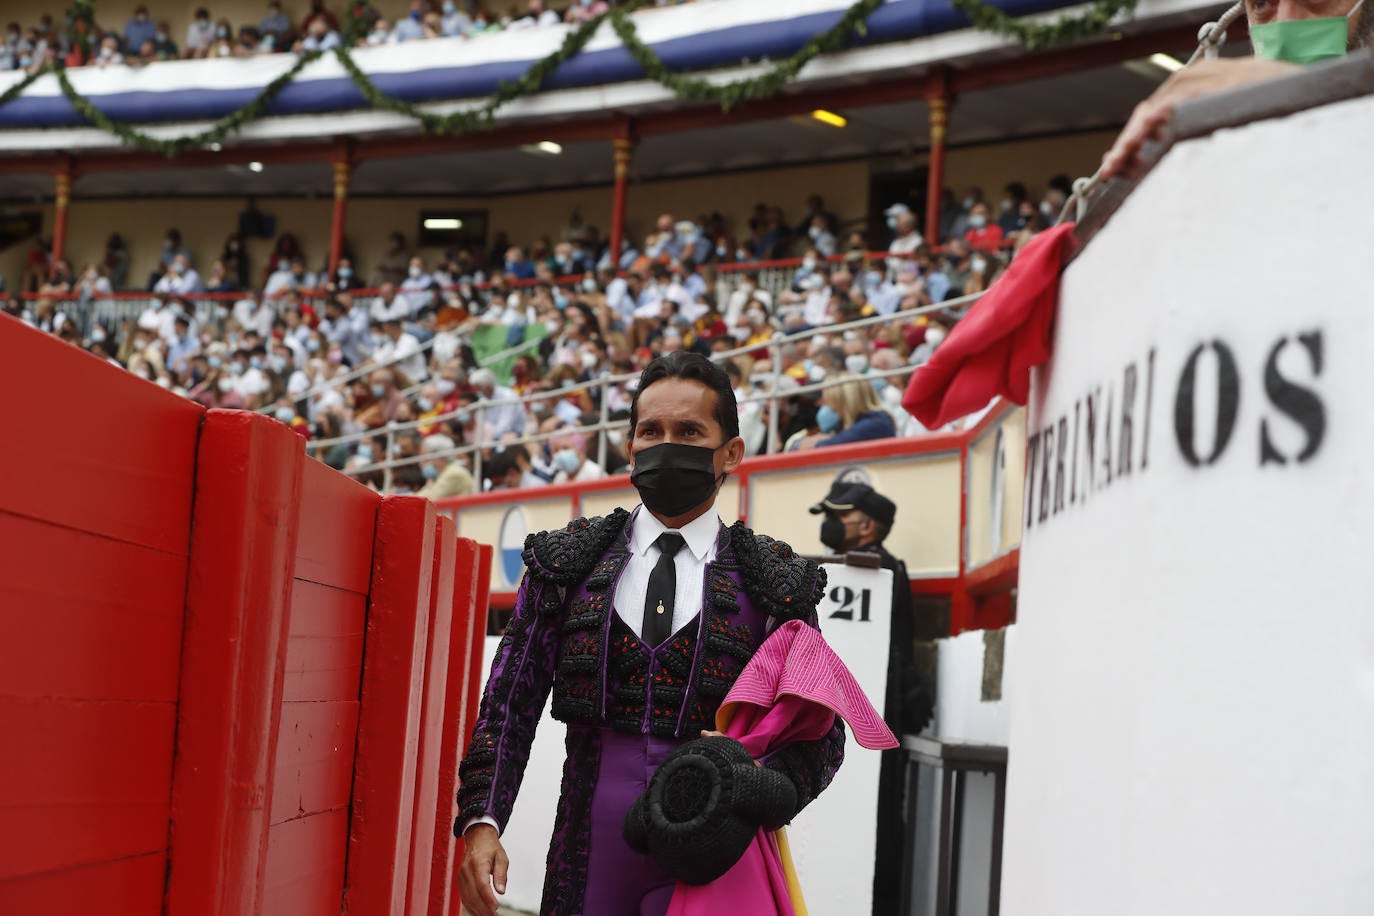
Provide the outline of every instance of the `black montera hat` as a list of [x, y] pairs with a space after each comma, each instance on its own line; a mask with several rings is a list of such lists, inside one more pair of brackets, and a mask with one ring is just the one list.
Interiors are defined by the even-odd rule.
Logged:
[[841, 481], [836, 481], [825, 499], [809, 509], [812, 514], [820, 514], [828, 510], [842, 512], [858, 509], [874, 520], [890, 528], [894, 524], [896, 506], [891, 500], [878, 493], [870, 486], [866, 484]]
[[777, 771], [757, 766], [743, 745], [731, 738], [711, 737], [690, 741], [669, 754], [625, 817], [623, 835], [630, 848], [651, 856], [668, 875], [687, 884], [706, 884], [724, 875], [742, 856], [760, 828], [775, 829], [790, 820], [797, 807], [797, 792], [790, 780]]

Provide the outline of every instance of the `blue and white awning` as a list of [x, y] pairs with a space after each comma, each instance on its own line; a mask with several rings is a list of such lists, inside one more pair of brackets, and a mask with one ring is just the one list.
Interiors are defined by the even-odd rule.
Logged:
[[[703, 0], [688, 5], [641, 11], [634, 18], [640, 37], [670, 69], [727, 81], [755, 73], [764, 62], [792, 56], [814, 36], [832, 27], [850, 6], [845, 0]], [[163, 62], [139, 68], [79, 69], [68, 71], [73, 87], [112, 120], [148, 126], [166, 125], [167, 136], [178, 136], [241, 108], [296, 63], [295, 55], [281, 54], [253, 58]], [[559, 48], [570, 27], [562, 26], [460, 38], [438, 39], [356, 50], [353, 59], [381, 90], [398, 99], [441, 112], [474, 105]], [[1005, 39], [967, 30], [967, 20], [945, 0], [888, 0], [869, 17], [866, 31], [848, 50], [817, 59], [801, 71], [796, 85], [912, 69], [948, 56], [1006, 46]], [[606, 22], [580, 53], [556, 69], [539, 95], [514, 102], [500, 117], [544, 117], [673, 100], [670, 91], [650, 82]], [[272, 103], [266, 118], [244, 129], [244, 138], [318, 137], [325, 129], [319, 116], [346, 117], [327, 132], [415, 129], [414, 121], [372, 109], [332, 53], [306, 66]], [[0, 150], [114, 146], [118, 139], [92, 129], [64, 96], [55, 76], [48, 74], [0, 110]], [[1063, 0], [994, 0], [997, 7], [1017, 16], [1070, 8]], [[1136, 16], [1142, 19], [1148, 9], [1172, 13], [1208, 5], [1197, 0], [1144, 0]], [[929, 38], [957, 32], [965, 38], [954, 45]], [[18, 73], [0, 77], [0, 92], [21, 78]]]

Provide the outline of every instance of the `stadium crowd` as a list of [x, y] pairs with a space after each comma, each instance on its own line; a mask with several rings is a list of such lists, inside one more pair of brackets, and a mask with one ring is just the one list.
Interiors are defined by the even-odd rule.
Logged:
[[234, 24], [227, 17], [216, 17], [208, 6], [196, 10], [179, 43], [168, 21], [158, 17], [145, 5], [139, 5], [122, 29], [110, 25], [58, 22], [46, 12], [32, 26], [10, 21], [0, 44], [0, 71], [18, 69], [30, 72], [61, 61], [66, 67], [140, 65], [163, 60], [217, 57], [247, 57], [270, 53], [327, 50], [342, 44], [364, 47], [443, 37], [475, 37], [496, 32], [582, 23], [608, 10], [607, 0], [576, 0], [562, 9], [545, 7], [544, 0], [517, 0], [488, 4], [465, 0], [383, 0], [382, 7], [396, 7], [400, 15], [388, 20], [373, 2], [339, 4], [348, 7], [351, 15], [343, 19], [322, 0], [308, 0], [303, 13], [291, 9], [281, 0], [269, 0], [259, 22]]
[[[637, 372], [656, 355], [681, 349], [721, 355], [735, 385], [748, 453], [804, 449], [925, 432], [899, 405], [908, 372], [929, 357], [966, 309], [940, 305], [987, 288], [1024, 242], [1052, 222], [1069, 189], [1060, 175], [1037, 201], [1018, 183], [1009, 184], [994, 213], [976, 187], [946, 208], [947, 237], [935, 248], [916, 231], [916, 217], [904, 203], [887, 207], [887, 250], [874, 252], [863, 232], [846, 232], [815, 194], [801, 220], [786, 221], [780, 208], [761, 204], [736, 238], [717, 214], [684, 221], [663, 213], [641, 245], [627, 243], [613, 259], [593, 227], [557, 243], [538, 238], [526, 250], [499, 233], [491, 250], [453, 249], [429, 263], [397, 231], [366, 277], [350, 251], [332, 274], [308, 270], [294, 236], [282, 234], [262, 268], [251, 270], [241, 238], [233, 235], [202, 275], [176, 229], [167, 231], [157, 268], [145, 283], [130, 284], [128, 250], [119, 236], [111, 236], [104, 261], [74, 271], [36, 245], [17, 293], [4, 301], [8, 313], [208, 407], [264, 410], [312, 441], [316, 457], [380, 489], [444, 497], [497, 487], [598, 479], [625, 467], [623, 429], [611, 429], [603, 446], [591, 425], [625, 420]], [[133, 285], [147, 287], [149, 298], [122, 317], [113, 293]], [[768, 394], [778, 395], [778, 436], [770, 439]], [[885, 317], [927, 305], [934, 308], [918, 316]], [[472, 477], [478, 464], [467, 445], [480, 446], [480, 482]], [[833, 331], [825, 329], [866, 318], [874, 321]]]

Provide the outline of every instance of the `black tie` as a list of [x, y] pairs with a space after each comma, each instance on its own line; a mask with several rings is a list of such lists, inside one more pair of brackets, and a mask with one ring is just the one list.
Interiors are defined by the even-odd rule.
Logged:
[[657, 538], [656, 543], [660, 551], [660, 556], [649, 577], [642, 628], [642, 638], [647, 645], [654, 647], [668, 638], [672, 632], [672, 623], [676, 584], [674, 557], [684, 543], [682, 536], [671, 532], [664, 532]]

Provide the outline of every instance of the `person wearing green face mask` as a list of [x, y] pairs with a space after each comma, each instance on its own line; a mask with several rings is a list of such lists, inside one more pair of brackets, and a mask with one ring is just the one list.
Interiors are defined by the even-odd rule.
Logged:
[[1298, 66], [1311, 64], [1374, 46], [1374, 15], [1368, 14], [1363, 0], [1246, 0], [1246, 11], [1255, 57], [1202, 60], [1172, 75], [1149, 98], [1136, 107], [1126, 127], [1103, 158], [1102, 179], [1133, 174], [1139, 166], [1139, 152], [1146, 139], [1156, 138], [1178, 104], [1198, 97], [1236, 89], [1295, 73]]
[[[1250, 33], [1256, 56], [1297, 64], [1308, 64], [1345, 55], [1357, 36], [1356, 27], [1361, 26], [1366, 33], [1374, 22], [1374, 17], [1360, 17], [1360, 12], [1365, 0], [1359, 0], [1350, 11], [1342, 15], [1324, 15], [1286, 19], [1275, 18], [1267, 21], [1251, 21]], [[1278, 6], [1267, 0], [1255, 6], [1267, 9]]]

